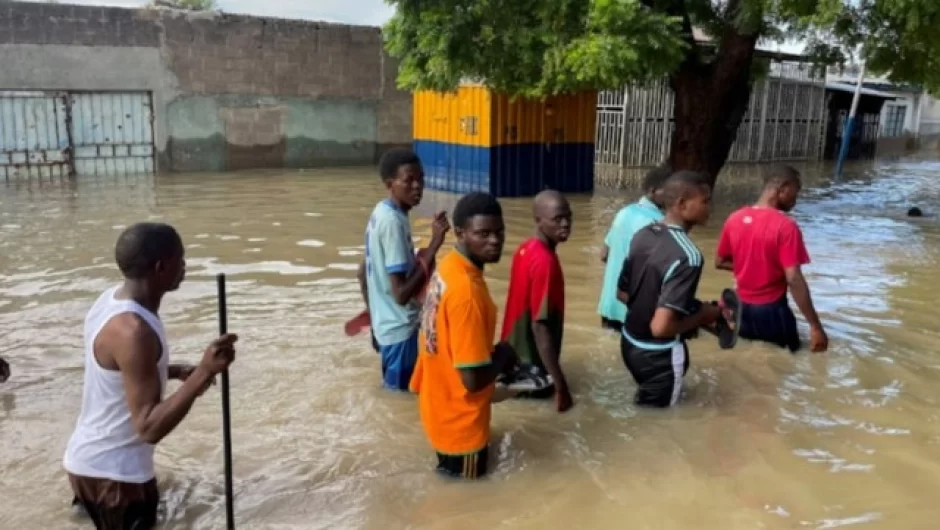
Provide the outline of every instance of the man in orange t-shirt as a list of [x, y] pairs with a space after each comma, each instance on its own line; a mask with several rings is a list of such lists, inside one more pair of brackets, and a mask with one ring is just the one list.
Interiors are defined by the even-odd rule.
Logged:
[[491, 194], [472, 193], [460, 198], [453, 212], [453, 224], [457, 241], [456, 247], [441, 260], [429, 283], [421, 317], [418, 361], [410, 383], [411, 390], [419, 394], [420, 416], [427, 438], [437, 454], [437, 471], [451, 477], [478, 478], [486, 474], [487, 467], [491, 409], [497, 375], [519, 362], [512, 348], [504, 344], [493, 347], [497, 313], [483, 275], [484, 264], [499, 262], [505, 238], [504, 223], [500, 204]]

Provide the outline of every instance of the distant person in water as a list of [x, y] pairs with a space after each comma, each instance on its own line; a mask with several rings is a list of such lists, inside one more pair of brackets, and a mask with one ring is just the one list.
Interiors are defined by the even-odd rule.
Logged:
[[553, 384], [538, 385], [543, 389], [519, 393], [519, 397], [528, 397], [540, 399], [554, 397], [557, 412], [564, 412], [574, 406], [566, 378], [560, 366], [560, 355], [563, 333], [565, 309], [565, 282], [561, 264], [556, 251], [558, 245], [568, 240], [572, 225], [572, 212], [568, 201], [558, 191], [546, 190], [538, 194], [534, 200], [533, 210], [535, 225], [535, 235], [521, 243], [513, 255], [501, 339], [513, 347], [520, 359], [523, 369], [510, 376], [514, 381], [521, 377], [550, 379]]
[[484, 266], [500, 261], [505, 238], [505, 228], [500, 204], [491, 194], [471, 193], [458, 201], [452, 214], [457, 241], [456, 248], [443, 257], [429, 284], [421, 316], [420, 355], [411, 383], [411, 391], [418, 393], [420, 416], [424, 431], [437, 456], [437, 471], [451, 477], [474, 479], [484, 476], [487, 471], [491, 407], [496, 395], [496, 377], [519, 363], [511, 346], [504, 343], [493, 345], [498, 310], [492, 299], [484, 277]]
[[907, 215], [910, 217], [921, 217], [924, 215], [921, 209], [917, 207], [913, 207], [908, 210]]
[[2, 358], [0, 358], [0, 383], [6, 382], [9, 378], [11, 374], [10, 365]]
[[407, 391], [418, 355], [418, 333], [420, 304], [416, 297], [430, 278], [435, 254], [439, 250], [450, 227], [444, 211], [436, 215], [432, 225], [432, 236], [428, 247], [416, 255], [414, 248], [408, 213], [421, 202], [424, 188], [424, 174], [421, 162], [417, 155], [408, 149], [396, 148], [385, 153], [380, 162], [380, 175], [389, 195], [375, 206], [365, 230], [365, 260], [360, 264], [359, 277], [360, 285], [370, 318], [374, 346], [381, 355], [383, 386], [389, 390]]
[[[139, 223], [128, 228], [119, 236], [115, 251], [117, 265], [124, 277], [123, 283], [104, 292], [89, 310], [84, 323], [84, 378], [81, 411], [65, 452], [63, 464], [75, 497], [73, 503], [83, 508], [99, 530], [155, 529], [159, 496], [154, 467], [154, 448], [183, 421], [198, 397], [206, 391], [217, 374], [228, 368], [234, 360], [236, 335], [226, 334], [210, 342], [197, 366], [170, 363], [170, 349], [163, 323], [158, 313], [164, 295], [179, 288], [185, 273], [184, 246], [178, 233], [169, 224]], [[167, 379], [178, 379], [183, 383], [175, 393], [166, 394]]]
[[703, 303], [695, 297], [703, 268], [703, 255], [686, 233], [695, 226], [705, 224], [710, 216], [710, 184], [702, 174], [681, 170], [666, 179], [663, 191], [665, 215], [662, 223], [654, 223], [639, 230], [634, 236], [618, 282], [618, 296], [627, 306], [626, 320], [622, 329], [621, 350], [623, 361], [638, 385], [634, 403], [642, 406], [667, 407], [675, 405], [680, 397], [684, 377], [690, 365], [689, 351], [683, 336], [704, 327], [716, 326], [723, 317], [718, 304]]
[[671, 173], [667, 167], [657, 167], [647, 173], [643, 182], [644, 195], [639, 200], [624, 207], [616, 214], [605, 238], [601, 259], [605, 264], [605, 268], [598, 307], [602, 327], [621, 331], [626, 315], [626, 307], [617, 297], [617, 284], [624, 261], [628, 254], [632, 239], [636, 232], [645, 226], [663, 219], [662, 206], [662, 186]]
[[756, 204], [744, 207], [731, 214], [726, 221], [718, 241], [716, 268], [733, 271], [742, 305], [741, 337], [771, 343], [796, 352], [801, 346], [795, 317], [788, 303], [787, 294], [788, 288], [810, 327], [810, 349], [814, 352], [824, 352], [828, 347], [828, 338], [814, 307], [809, 287], [802, 273], [802, 266], [811, 263], [799, 225], [787, 214], [795, 206], [801, 189], [800, 172], [789, 166], [782, 165], [771, 168], [766, 177], [763, 190]]

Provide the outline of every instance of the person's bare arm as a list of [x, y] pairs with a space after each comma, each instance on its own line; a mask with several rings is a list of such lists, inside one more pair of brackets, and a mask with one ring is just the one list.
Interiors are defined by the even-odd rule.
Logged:
[[494, 382], [500, 373], [493, 364], [484, 366], [471, 368], [464, 368], [460, 369], [461, 380], [465, 388], [470, 392], [480, 392]]
[[518, 361], [516, 354], [512, 347], [505, 343], [498, 343], [491, 354], [492, 362], [481, 366], [461, 368], [459, 370], [464, 387], [470, 392], [478, 392], [483, 390], [490, 385], [495, 382], [496, 378], [510, 366]]
[[357, 272], [357, 279], [360, 287], [360, 291], [364, 302], [367, 308], [369, 305], [367, 283], [365, 264], [365, 260], [362, 260], [359, 265]]
[[546, 321], [538, 320], [532, 323], [532, 330], [539, 356], [548, 373], [552, 377], [557, 389], [562, 389], [567, 390], [568, 387], [566, 379], [560, 365], [560, 345], [556, 345]]
[[405, 273], [389, 273], [390, 283], [393, 297], [398, 305], [405, 305], [416, 296], [427, 281], [428, 277], [423, 267], [416, 262], [416, 266], [414, 266], [407, 277]]
[[654, 337], [666, 339], [682, 335], [703, 326], [711, 325], [719, 318], [721, 310], [718, 306], [706, 303], [701, 306], [698, 311], [690, 315], [685, 315], [674, 309], [665, 307], [658, 307], [650, 325], [650, 330]]
[[800, 266], [785, 268], [786, 279], [789, 285], [790, 291], [796, 304], [811, 328], [822, 330], [822, 325], [814, 306], [808, 285], [802, 273]]
[[105, 338], [108, 343], [100, 345], [110, 353], [121, 373], [132, 419], [138, 434], [146, 443], [157, 444], [182, 421], [203, 389], [211, 383], [214, 374], [201, 366], [197, 367], [192, 375], [182, 384], [180, 388], [166, 399], [161, 401], [161, 384], [157, 367], [160, 356], [169, 352], [162, 352], [159, 338], [147, 324], [134, 314], [119, 318], [125, 321], [111, 323], [114, 327]]
[[699, 255], [694, 265], [684, 258], [671, 265], [666, 272], [657, 308], [650, 324], [650, 331], [654, 337], [665, 339], [683, 335], [700, 327], [713, 324], [721, 315], [721, 310], [717, 305], [700, 303], [695, 299], [702, 268]]
[[443, 243], [447, 232], [450, 228], [445, 212], [441, 211], [436, 214], [432, 223], [432, 236], [428, 246], [419, 252], [414, 266], [408, 273], [388, 273], [393, 296], [399, 305], [405, 305], [419, 293], [429, 278], [432, 259], [436, 255]]

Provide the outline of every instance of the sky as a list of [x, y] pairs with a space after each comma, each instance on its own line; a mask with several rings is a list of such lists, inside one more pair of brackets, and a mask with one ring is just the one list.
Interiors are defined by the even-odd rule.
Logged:
[[[240, 13], [287, 18], [295, 18], [352, 24], [381, 26], [392, 16], [393, 9], [382, 0], [216, 0], [218, 7], [223, 11], [231, 13]], [[63, 4], [103, 5], [125, 7], [140, 7], [150, 2], [147, 0], [58, 0]]]

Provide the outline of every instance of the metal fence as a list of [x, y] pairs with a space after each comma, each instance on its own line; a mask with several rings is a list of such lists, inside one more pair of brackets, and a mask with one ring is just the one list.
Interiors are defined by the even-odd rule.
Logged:
[[0, 91], [0, 178], [49, 178], [82, 175], [121, 175], [154, 172], [153, 119], [151, 96], [146, 92]]
[[[824, 78], [812, 73], [809, 64], [777, 61], [771, 63], [769, 75], [754, 85], [747, 111], [738, 130], [728, 162], [763, 162], [781, 160], [819, 160], [824, 145], [826, 121]], [[673, 114], [674, 95], [665, 78], [647, 85], [629, 85], [618, 91], [599, 92], [594, 164], [620, 167], [646, 167], [659, 164], [667, 157], [675, 124]]]

